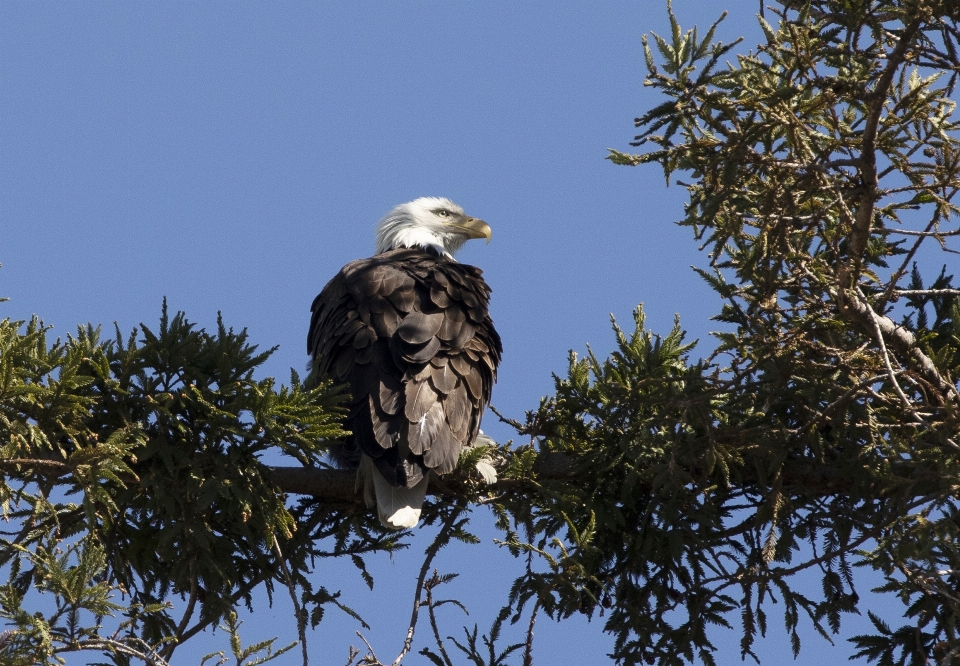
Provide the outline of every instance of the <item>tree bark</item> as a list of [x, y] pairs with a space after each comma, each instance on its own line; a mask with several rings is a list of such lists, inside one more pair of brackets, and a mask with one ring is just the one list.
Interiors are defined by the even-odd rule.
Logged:
[[[362, 494], [358, 489], [356, 471], [297, 467], [270, 467], [271, 479], [282, 492], [335, 501], [362, 502]], [[780, 475], [783, 493], [788, 496], [822, 497], [849, 492], [855, 481], [862, 491], [863, 479], [842, 472], [837, 466], [805, 460], [786, 461]], [[537, 481], [573, 480], [575, 458], [563, 453], [541, 452], [534, 466]], [[939, 491], [940, 477], [934, 472], [926, 476], [922, 470], [912, 468], [903, 471], [909, 475], [902, 478], [903, 484], [909, 485], [911, 495], [922, 495]], [[748, 462], [733, 472], [740, 477], [734, 484], [743, 487], [755, 486], [756, 492], [765, 494], [771, 484], [761, 482], [752, 465]], [[449, 477], [440, 480], [433, 478], [428, 489], [429, 494], [437, 496], [454, 496], [458, 494], [458, 483]], [[530, 487], [530, 482], [523, 480], [503, 479], [488, 488], [492, 494], [519, 492]], [[890, 478], [886, 476], [875, 481], [877, 494], [890, 494], [893, 489]]]

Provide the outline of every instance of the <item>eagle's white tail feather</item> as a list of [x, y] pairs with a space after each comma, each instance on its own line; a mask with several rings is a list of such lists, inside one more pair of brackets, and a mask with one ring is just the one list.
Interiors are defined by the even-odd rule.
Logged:
[[[412, 488], [398, 487], [391, 486], [383, 476], [375, 469], [373, 465], [369, 463], [367, 481], [372, 480], [373, 491], [380, 521], [385, 527], [396, 530], [415, 527], [419, 520], [429, 480], [429, 474], [425, 475], [423, 479]], [[367, 486], [365, 494], [369, 505], [369, 484], [364, 484]]]

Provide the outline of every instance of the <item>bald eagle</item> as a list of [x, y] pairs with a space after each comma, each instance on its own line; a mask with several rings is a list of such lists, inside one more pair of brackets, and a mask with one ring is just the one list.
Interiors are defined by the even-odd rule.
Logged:
[[347, 263], [314, 300], [307, 343], [313, 378], [327, 377], [350, 388], [351, 400], [345, 428], [352, 433], [343, 447], [332, 453], [339, 465], [359, 468], [368, 505], [376, 504], [381, 524], [394, 530], [416, 526], [431, 473], [446, 474], [455, 468], [462, 448], [476, 442], [484, 409], [489, 402], [503, 348], [488, 311], [490, 290], [478, 268], [456, 262], [453, 256], [468, 239], [492, 238], [487, 222], [465, 215], [463, 209], [446, 198], [424, 197], [395, 207], [376, 226], [376, 256]]

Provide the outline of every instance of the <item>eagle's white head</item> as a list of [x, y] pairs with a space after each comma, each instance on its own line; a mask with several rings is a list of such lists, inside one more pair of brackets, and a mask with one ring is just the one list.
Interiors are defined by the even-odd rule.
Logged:
[[489, 243], [492, 233], [488, 224], [482, 220], [465, 215], [462, 208], [448, 199], [435, 197], [422, 197], [394, 208], [378, 223], [376, 233], [376, 254], [394, 249], [420, 247], [451, 258], [468, 239], [486, 238]]

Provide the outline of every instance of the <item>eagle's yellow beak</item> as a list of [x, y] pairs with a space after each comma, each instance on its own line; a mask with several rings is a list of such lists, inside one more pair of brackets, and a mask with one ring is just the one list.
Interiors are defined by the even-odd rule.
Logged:
[[492, 237], [492, 231], [489, 225], [484, 221], [478, 218], [466, 217], [459, 223], [455, 223], [450, 225], [464, 232], [467, 237], [471, 239], [476, 239], [485, 238], [489, 244]]

